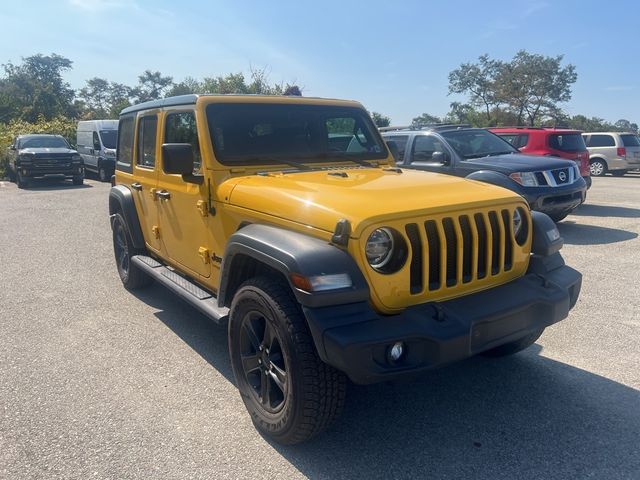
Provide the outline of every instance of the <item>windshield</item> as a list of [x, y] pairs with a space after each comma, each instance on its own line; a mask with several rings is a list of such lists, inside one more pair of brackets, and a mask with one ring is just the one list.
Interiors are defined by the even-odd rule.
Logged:
[[102, 130], [98, 133], [100, 133], [100, 137], [104, 146], [105, 147], [111, 149], [115, 149], [117, 144], [117, 130]]
[[565, 152], [575, 152], [588, 150], [581, 134], [575, 133], [571, 134], [554, 134], [549, 136], [549, 145], [551, 148]]
[[513, 147], [506, 141], [488, 131], [487, 130], [463, 130], [442, 132], [441, 134], [447, 141], [452, 148], [464, 159], [470, 159], [503, 154], [518, 153], [518, 150]]
[[65, 140], [61, 137], [49, 136], [43, 136], [39, 137], [34, 137], [23, 139], [20, 143], [20, 149], [29, 148], [69, 148], [69, 146]]
[[628, 134], [627, 134], [620, 135], [621, 138], [625, 147], [636, 147], [640, 146], [640, 142], [638, 137], [636, 135]]
[[216, 157], [222, 164], [274, 164], [292, 162], [342, 161], [349, 160], [361, 163], [366, 160], [386, 159], [387, 151], [374, 125], [365, 111], [358, 108], [321, 105], [279, 104], [235, 104], [212, 104], [207, 107], [207, 116], [210, 133]]

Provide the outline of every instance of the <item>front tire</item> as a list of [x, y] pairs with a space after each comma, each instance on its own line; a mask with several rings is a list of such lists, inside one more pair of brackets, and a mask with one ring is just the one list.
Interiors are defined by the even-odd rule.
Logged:
[[549, 217], [556, 223], [557, 223], [565, 219], [571, 212], [565, 212], [567, 213], [555, 214], [549, 214]]
[[521, 351], [527, 348], [535, 343], [544, 331], [544, 327], [535, 331], [524, 337], [512, 342], [507, 343], [481, 353], [481, 355], [488, 357], [500, 357], [512, 355]]
[[233, 372], [243, 401], [257, 429], [282, 444], [296, 444], [307, 440], [327, 428], [340, 414], [344, 405], [346, 390], [346, 378], [344, 374], [321, 361], [317, 353], [305, 320], [290, 290], [283, 284], [272, 278], [261, 277], [249, 280], [240, 287], [232, 302], [229, 324], [229, 347]]
[[120, 213], [116, 213], [114, 217], [112, 229], [113, 229], [113, 238], [114, 252], [119, 276], [124, 286], [129, 290], [133, 290], [142, 288], [152, 283], [152, 279], [132, 263], [131, 259], [134, 255], [144, 253], [135, 249], [123, 217]]
[[627, 170], [615, 170], [610, 172], [612, 176], [619, 177], [620, 177], [624, 176], [627, 172]]
[[27, 188], [29, 184], [28, 180], [24, 178], [24, 177], [20, 171], [19, 170], [16, 174], [16, 182], [17, 186], [19, 189], [23, 189]]
[[608, 169], [605, 161], [601, 159], [591, 159], [590, 166], [590, 172], [591, 176], [600, 177], [604, 176], [607, 172]]
[[104, 166], [100, 165], [98, 169], [98, 177], [101, 182], [105, 182], [109, 181], [110, 178], [106, 169]]

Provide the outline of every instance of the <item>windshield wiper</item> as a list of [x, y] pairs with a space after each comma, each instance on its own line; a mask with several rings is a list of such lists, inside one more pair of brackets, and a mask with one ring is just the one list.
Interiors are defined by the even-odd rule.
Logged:
[[312, 170], [312, 167], [306, 164], [284, 159], [274, 157], [262, 156], [253, 156], [251, 157], [245, 157], [241, 159], [244, 161], [253, 162], [258, 161], [262, 161], [269, 162], [275, 164], [283, 164], [287, 165], [292, 166], [301, 170]]
[[486, 154], [486, 156], [495, 156], [509, 154], [515, 153], [517, 152], [509, 151], [504, 151], [502, 152], [494, 152]]
[[338, 152], [330, 152], [328, 153], [324, 153], [320, 155], [319, 154], [319, 158], [329, 159], [330, 158], [337, 158], [343, 160], [348, 160], [353, 162], [361, 166], [372, 168], [375, 166], [367, 161], [350, 156], [350, 155]]

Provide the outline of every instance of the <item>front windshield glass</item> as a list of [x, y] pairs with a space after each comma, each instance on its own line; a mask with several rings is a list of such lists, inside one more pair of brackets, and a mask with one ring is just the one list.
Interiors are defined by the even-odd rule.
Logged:
[[20, 147], [21, 149], [28, 148], [69, 148], [69, 146], [65, 140], [61, 137], [49, 136], [44, 136], [40, 137], [35, 137], [27, 138], [21, 141]]
[[105, 148], [115, 149], [117, 144], [117, 130], [101, 130], [99, 133], [103, 144]]
[[479, 129], [477, 130], [458, 130], [442, 132], [441, 134], [447, 141], [452, 148], [459, 154], [462, 159], [470, 159], [503, 154], [518, 153], [518, 150], [513, 147], [506, 141], [488, 131]]
[[375, 159], [387, 159], [387, 150], [370, 118], [364, 110], [358, 108], [321, 105], [244, 103], [224, 104], [210, 104], [207, 108], [207, 116], [210, 133], [216, 157], [221, 163], [229, 165], [244, 164], [265, 165], [292, 162], [306, 163], [310, 162], [351, 160], [357, 163]]

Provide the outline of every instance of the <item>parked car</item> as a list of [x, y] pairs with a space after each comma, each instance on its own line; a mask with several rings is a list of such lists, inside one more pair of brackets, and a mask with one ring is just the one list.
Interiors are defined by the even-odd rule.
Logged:
[[559, 252], [563, 242], [555, 225], [546, 215], [530, 211], [523, 198], [507, 189], [453, 177], [397, 168], [367, 111], [357, 102], [285, 96], [184, 95], [140, 104], [121, 111], [115, 181], [108, 198], [117, 271], [125, 288], [138, 289], [155, 280], [218, 323], [226, 323], [231, 364], [240, 395], [257, 428], [281, 443], [299, 443], [324, 430], [339, 413], [345, 400], [346, 376], [359, 383], [373, 383], [406, 376], [481, 353], [493, 356], [510, 355], [533, 344], [547, 326], [564, 319], [577, 300], [582, 275], [565, 265]]
[[545, 213], [557, 222], [562, 220], [578, 206], [585, 201], [587, 186], [575, 162], [552, 157], [543, 157], [522, 154], [508, 142], [487, 130], [458, 125], [438, 125], [419, 129], [408, 127], [389, 127], [381, 128], [383, 139], [393, 141], [398, 150], [398, 166], [459, 176], [505, 187], [523, 196], [527, 201], [531, 209]]
[[497, 127], [488, 129], [507, 141], [520, 151], [529, 155], [555, 156], [576, 162], [579, 166], [580, 171], [589, 189], [592, 183], [590, 175], [589, 153], [579, 130], [552, 128], [522, 127]]
[[591, 176], [604, 176], [607, 172], [615, 176], [623, 176], [630, 170], [640, 169], [640, 141], [637, 135], [632, 133], [610, 132], [590, 132], [582, 134], [590, 155]]
[[26, 188], [32, 179], [50, 178], [72, 179], [74, 185], [82, 185], [84, 178], [84, 170], [82, 158], [77, 151], [72, 149], [66, 140], [60, 135], [33, 134], [17, 136], [10, 147], [9, 162], [9, 175], [11, 180], [16, 182], [19, 188]]
[[85, 168], [96, 173], [101, 181], [105, 182], [110, 180], [115, 170], [116, 146], [117, 142], [118, 120], [92, 120], [78, 122], [77, 131], [77, 149], [84, 161]]

